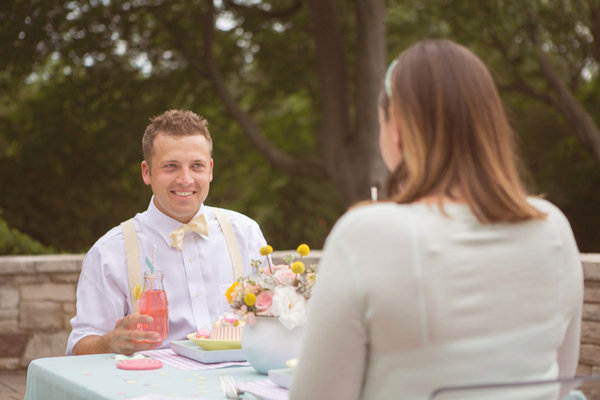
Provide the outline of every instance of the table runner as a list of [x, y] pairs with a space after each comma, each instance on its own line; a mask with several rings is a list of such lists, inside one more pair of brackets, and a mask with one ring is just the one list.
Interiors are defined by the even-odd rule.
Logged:
[[289, 392], [288, 389], [279, 386], [274, 383], [269, 379], [264, 380], [254, 381], [240, 383], [237, 385], [239, 389], [260, 397], [263, 397], [270, 400], [288, 400], [289, 396]]
[[171, 349], [160, 349], [158, 350], [149, 350], [141, 352], [143, 355], [162, 361], [163, 363], [179, 369], [188, 371], [195, 370], [206, 370], [224, 368], [232, 366], [249, 366], [250, 364], [246, 361], [225, 362], [205, 364], [179, 355]]

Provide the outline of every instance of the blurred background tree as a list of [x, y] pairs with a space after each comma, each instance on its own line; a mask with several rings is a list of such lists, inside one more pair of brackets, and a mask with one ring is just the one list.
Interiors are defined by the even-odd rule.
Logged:
[[332, 225], [349, 204], [368, 197], [370, 185], [381, 185], [385, 173], [377, 150], [376, 98], [387, 63], [408, 45], [427, 37], [450, 37], [474, 49], [493, 70], [515, 128], [520, 134], [523, 157], [534, 191], [544, 193], [565, 212], [572, 223], [581, 251], [600, 252], [600, 211], [600, 136], [597, 129], [600, 10], [599, 0], [539, 0], [524, 2], [489, 0], [395, 0], [391, 1], [299, 0], [274, 1], [242, 0], [203, 1], [17, 0], [0, 4], [0, 102], [0, 206], [7, 224], [60, 251], [85, 252], [104, 231], [146, 208], [151, 194], [140, 179], [141, 136], [149, 118], [169, 108], [190, 108], [208, 119], [215, 144], [215, 177], [207, 204], [235, 209], [256, 219], [274, 248], [295, 248], [301, 241], [319, 249]]

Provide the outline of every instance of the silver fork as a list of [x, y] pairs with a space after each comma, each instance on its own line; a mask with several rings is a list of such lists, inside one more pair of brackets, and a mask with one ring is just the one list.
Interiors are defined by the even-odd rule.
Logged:
[[225, 395], [229, 399], [239, 399], [244, 392], [239, 390], [233, 377], [228, 375], [220, 376], [220, 381], [221, 387]]

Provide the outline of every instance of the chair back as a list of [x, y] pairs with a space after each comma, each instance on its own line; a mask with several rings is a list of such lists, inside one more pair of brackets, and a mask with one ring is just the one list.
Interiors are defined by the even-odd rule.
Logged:
[[591, 375], [587, 376], [577, 376], [569, 378], [563, 378], [548, 380], [483, 383], [467, 385], [446, 386], [438, 388], [431, 393], [429, 400], [554, 400], [600, 400], [600, 375]]

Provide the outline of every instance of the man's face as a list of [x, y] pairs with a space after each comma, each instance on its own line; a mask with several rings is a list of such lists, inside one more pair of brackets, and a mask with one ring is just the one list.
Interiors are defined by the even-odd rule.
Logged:
[[154, 202], [157, 208], [165, 214], [183, 223], [188, 223], [196, 213], [207, 196], [212, 178], [213, 161], [210, 154], [210, 148], [205, 137], [201, 134], [189, 136], [174, 136], [161, 134], [156, 135], [154, 142], [150, 165], [145, 160], [141, 163], [143, 180], [146, 184], [151, 186], [154, 196]]

